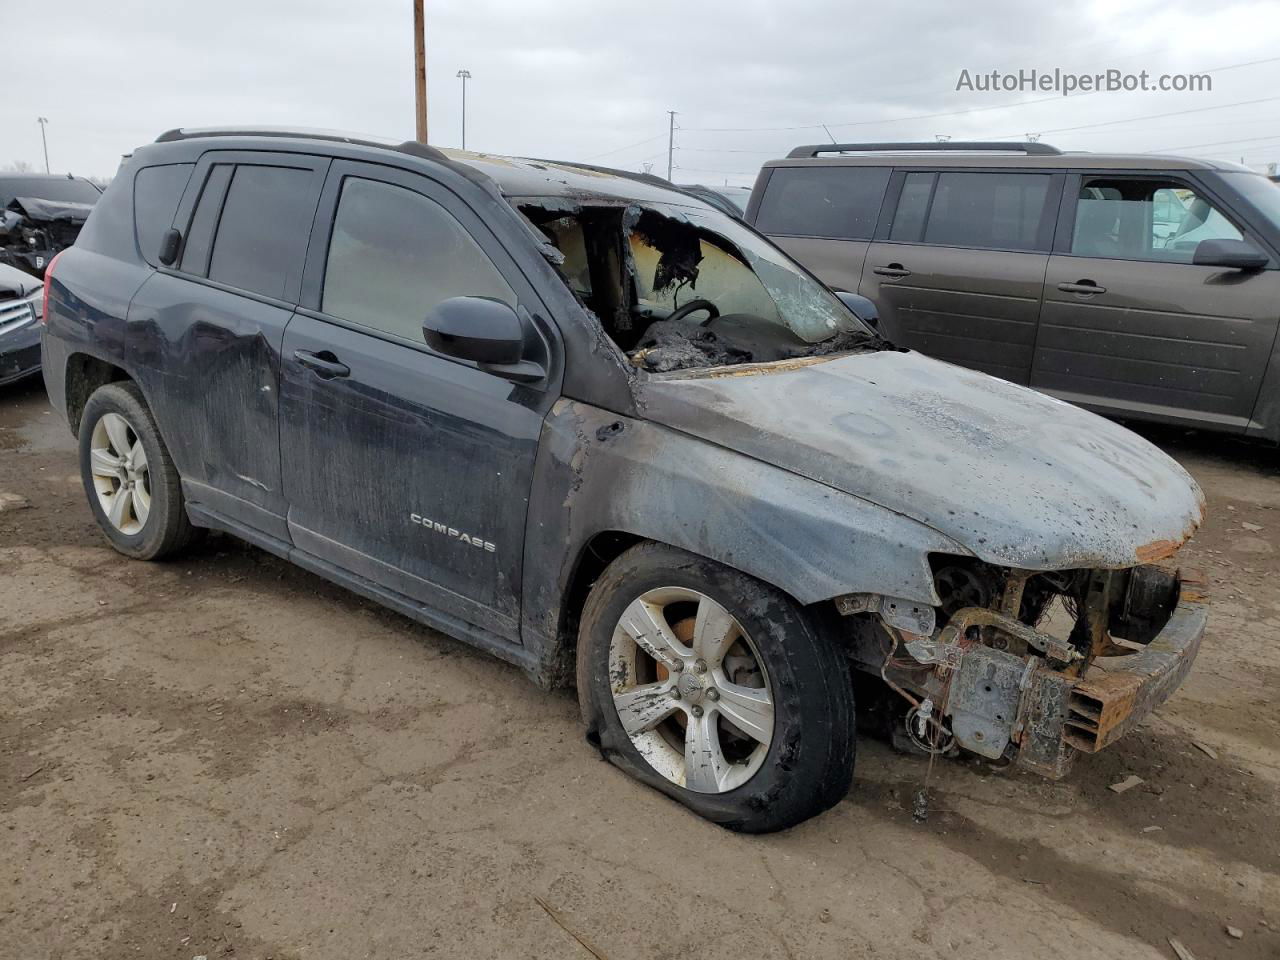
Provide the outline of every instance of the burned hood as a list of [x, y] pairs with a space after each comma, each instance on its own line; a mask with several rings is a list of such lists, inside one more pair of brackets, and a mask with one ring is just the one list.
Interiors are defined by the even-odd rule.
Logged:
[[49, 200], [30, 197], [16, 197], [8, 204], [8, 209], [15, 211], [33, 222], [62, 222], [82, 225], [94, 208], [92, 204]]
[[1110, 421], [1034, 391], [911, 352], [878, 352], [651, 377], [636, 388], [646, 418], [771, 464], [927, 524], [990, 563], [1029, 569], [1124, 567], [1165, 557], [1189, 537], [1203, 518], [1203, 494], [1183, 468], [1147, 441]]

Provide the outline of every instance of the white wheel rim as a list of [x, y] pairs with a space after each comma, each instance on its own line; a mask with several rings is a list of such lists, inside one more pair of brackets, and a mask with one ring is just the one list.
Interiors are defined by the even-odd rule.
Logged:
[[774, 731], [774, 709], [769, 678], [757, 650], [742, 626], [720, 603], [697, 591], [680, 587], [664, 587], [644, 592], [626, 608], [616, 624], [610, 644], [609, 677], [615, 711], [632, 743], [654, 770], [677, 785], [699, 793], [723, 793], [745, 784], [761, 769]]
[[122, 534], [135, 535], [141, 532], [147, 521], [151, 507], [148, 463], [140, 437], [124, 417], [109, 411], [96, 422], [90, 440], [90, 471], [100, 506], [109, 523]]

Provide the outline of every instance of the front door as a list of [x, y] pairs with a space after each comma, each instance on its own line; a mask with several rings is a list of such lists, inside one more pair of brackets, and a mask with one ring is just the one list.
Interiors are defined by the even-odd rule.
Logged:
[[900, 171], [886, 201], [895, 205], [866, 255], [859, 292], [879, 307], [882, 329], [890, 341], [1024, 385], [1029, 381], [1044, 278], [1061, 175], [997, 170], [968, 172]]
[[1032, 386], [1104, 413], [1195, 424], [1209, 422], [1229, 431], [1246, 430], [1277, 331], [1280, 314], [1280, 272], [1273, 268], [1253, 273], [1192, 264], [1196, 244], [1205, 239], [1247, 239], [1247, 232], [1196, 182], [1178, 175], [1084, 175], [1068, 185], [1072, 196], [1048, 270]]
[[518, 385], [466, 362], [436, 354], [424, 342], [421, 323], [432, 306], [452, 296], [492, 296], [532, 314], [543, 313], [534, 293], [484, 224], [454, 193], [424, 176], [355, 162], [335, 161], [325, 185], [310, 248], [304, 303], [286, 329], [282, 354], [281, 448], [290, 535], [299, 550], [508, 640], [517, 640], [524, 529], [537, 442], [544, 415], [554, 397], [549, 385]]

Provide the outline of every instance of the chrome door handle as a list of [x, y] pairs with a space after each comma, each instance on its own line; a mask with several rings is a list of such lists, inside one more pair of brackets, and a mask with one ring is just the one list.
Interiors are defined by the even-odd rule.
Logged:
[[1066, 282], [1057, 284], [1057, 289], [1064, 292], [1088, 295], [1106, 293], [1106, 288], [1088, 280], [1083, 280], [1075, 283]]
[[905, 268], [899, 263], [892, 263], [886, 266], [879, 266], [873, 267], [873, 273], [877, 275], [892, 278], [903, 278], [911, 275], [911, 271]]

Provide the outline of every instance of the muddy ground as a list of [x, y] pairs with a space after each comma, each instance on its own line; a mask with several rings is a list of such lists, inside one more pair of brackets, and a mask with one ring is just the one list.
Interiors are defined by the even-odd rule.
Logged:
[[[913, 824], [909, 802], [927, 767], [875, 741], [862, 742], [854, 790], [834, 811], [780, 836], [738, 837], [701, 820], [598, 760], [583, 738], [571, 693], [540, 693], [521, 673], [229, 538], [213, 537], [183, 561], [144, 565], [108, 550], [85, 505], [70, 434], [48, 409], [39, 382], [0, 389], [0, 490], [29, 497], [32, 507], [0, 515], [0, 958], [300, 958], [503, 957], [572, 958], [780, 957], [941, 958], [1174, 957], [1167, 938], [1176, 937], [1198, 958], [1280, 958], [1280, 581], [1280, 453], [1255, 446], [1175, 431], [1147, 431], [1205, 486], [1212, 518], [1184, 553], [1209, 579], [1214, 613], [1200, 660], [1182, 690], [1133, 737], [1084, 762], [1061, 784], [979, 762], [939, 761], [932, 771], [932, 817]], [[1120, 795], [1107, 788], [1132, 772], [1145, 783]]]

